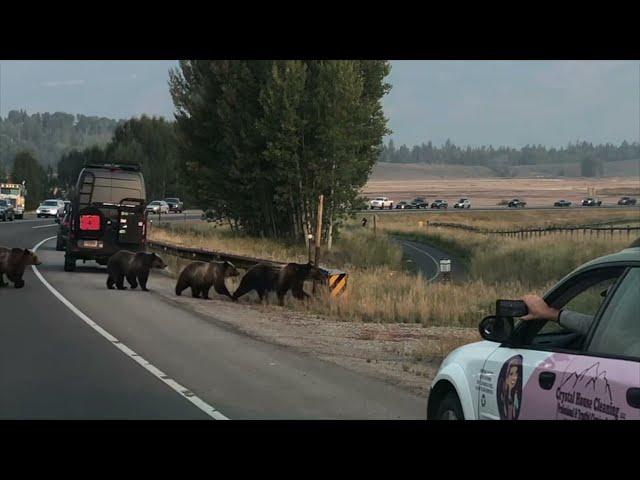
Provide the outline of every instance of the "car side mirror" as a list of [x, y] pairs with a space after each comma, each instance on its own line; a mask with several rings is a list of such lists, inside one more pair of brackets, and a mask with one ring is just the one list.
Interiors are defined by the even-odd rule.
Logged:
[[482, 338], [485, 340], [501, 343], [508, 342], [511, 338], [514, 328], [514, 319], [511, 317], [500, 317], [492, 315], [484, 318], [479, 325], [479, 332]]

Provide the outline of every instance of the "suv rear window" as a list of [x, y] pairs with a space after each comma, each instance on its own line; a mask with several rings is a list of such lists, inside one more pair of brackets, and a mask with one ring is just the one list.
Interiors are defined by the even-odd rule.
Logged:
[[129, 198], [144, 199], [146, 195], [143, 177], [140, 172], [132, 172], [120, 170], [100, 169], [85, 169], [80, 176], [77, 187], [79, 195], [79, 203], [81, 206], [96, 203], [118, 204], [124, 199]]

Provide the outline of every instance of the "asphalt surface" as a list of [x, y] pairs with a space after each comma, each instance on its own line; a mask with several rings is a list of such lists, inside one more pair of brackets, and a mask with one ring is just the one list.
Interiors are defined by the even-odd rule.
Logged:
[[[296, 351], [251, 338], [224, 325], [173, 304], [153, 291], [153, 275], [150, 280], [151, 292], [106, 290], [105, 269], [92, 262], [78, 263], [77, 272], [63, 272], [63, 252], [55, 252], [55, 238], [39, 246], [38, 255], [43, 263], [37, 270], [68, 304], [62, 303], [29, 268], [25, 273], [24, 289], [0, 288], [0, 419], [212, 419], [211, 411], [230, 419], [425, 419], [426, 401], [391, 385]], [[52, 220], [36, 220], [28, 216], [25, 220], [0, 224], [0, 245], [30, 249], [58, 230]]]
[[587, 210], [591, 209], [598, 210], [603, 209], [626, 210], [640, 210], [640, 205], [632, 206], [604, 205], [597, 207], [586, 207], [579, 205], [573, 205], [570, 207], [537, 206], [521, 208], [509, 208], [505, 206], [483, 207], [472, 207], [469, 209], [456, 209], [451, 206], [447, 209], [395, 209], [368, 209], [356, 211], [359, 214], [373, 213], [380, 214], [418, 213], [425, 213], [427, 212], [436, 214], [441, 213], [456, 213], [463, 214], [481, 211], [512, 211], [535, 210], [573, 210], [582, 209]]
[[442, 275], [440, 272], [440, 260], [447, 259], [451, 261], [451, 280], [456, 281], [460, 281], [464, 279], [466, 272], [461, 261], [454, 256], [436, 247], [420, 242], [406, 240], [399, 237], [394, 237], [394, 240], [402, 245], [405, 257], [413, 262], [418, 272], [424, 276], [429, 281], [437, 281], [442, 280]]

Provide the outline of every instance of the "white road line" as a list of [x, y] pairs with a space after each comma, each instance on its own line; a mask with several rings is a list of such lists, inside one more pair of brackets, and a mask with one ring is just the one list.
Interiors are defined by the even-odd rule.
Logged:
[[50, 225], [45, 225], [32, 227], [32, 229], [48, 228], [52, 227], [56, 227], [59, 225], [57, 224], [52, 224]]
[[439, 271], [439, 264], [437, 260], [432, 256], [428, 253], [406, 242], [403, 242], [406, 246], [410, 247], [427, 256], [433, 261], [436, 267], [436, 274], [427, 281], [432, 281], [436, 278], [437, 278], [440, 272]]
[[[115, 337], [97, 324], [75, 306], [46, 281], [35, 266], [32, 266], [32, 270], [38, 278], [51, 293], [77, 316], [101, 335], [122, 352], [180, 395], [211, 417], [217, 420], [229, 420], [224, 415], [198, 397], [185, 387], [169, 377], [142, 357], [121, 342]], [[44, 243], [55, 238], [55, 236], [43, 240], [33, 247], [34, 253]]]

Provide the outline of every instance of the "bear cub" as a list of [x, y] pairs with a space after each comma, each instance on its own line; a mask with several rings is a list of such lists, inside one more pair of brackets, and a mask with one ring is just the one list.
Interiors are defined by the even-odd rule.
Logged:
[[15, 288], [20, 288], [24, 287], [25, 283], [22, 277], [27, 266], [34, 265], [40, 265], [41, 263], [39, 259], [35, 253], [27, 249], [0, 247], [0, 288], [7, 285], [4, 281], [4, 274], [13, 283]]
[[267, 263], [260, 263], [250, 268], [241, 280], [240, 284], [232, 296], [234, 301], [252, 290], [256, 290], [261, 302], [270, 291], [275, 291], [278, 298], [279, 305], [283, 306], [286, 293], [290, 290], [295, 298], [300, 300], [310, 297], [303, 289], [304, 280], [315, 280], [322, 281], [324, 276], [321, 270], [310, 263], [304, 264], [290, 263], [282, 267], [278, 267]]
[[140, 284], [142, 290], [147, 291], [147, 282], [151, 268], [163, 269], [167, 266], [164, 262], [161, 257], [154, 253], [139, 252], [135, 253], [127, 250], [120, 250], [109, 258], [107, 265], [108, 278], [106, 283], [108, 289], [113, 289], [115, 285], [118, 290], [125, 290], [124, 280], [125, 277], [133, 290]]
[[239, 274], [237, 270], [233, 264], [227, 261], [222, 262], [216, 261], [207, 262], [195, 261], [186, 266], [180, 274], [176, 284], [175, 291], [176, 295], [180, 296], [183, 291], [190, 287], [193, 298], [199, 298], [201, 293], [203, 299], [209, 299], [209, 290], [213, 286], [216, 293], [227, 296], [233, 299], [225, 284], [225, 278], [238, 276]]

